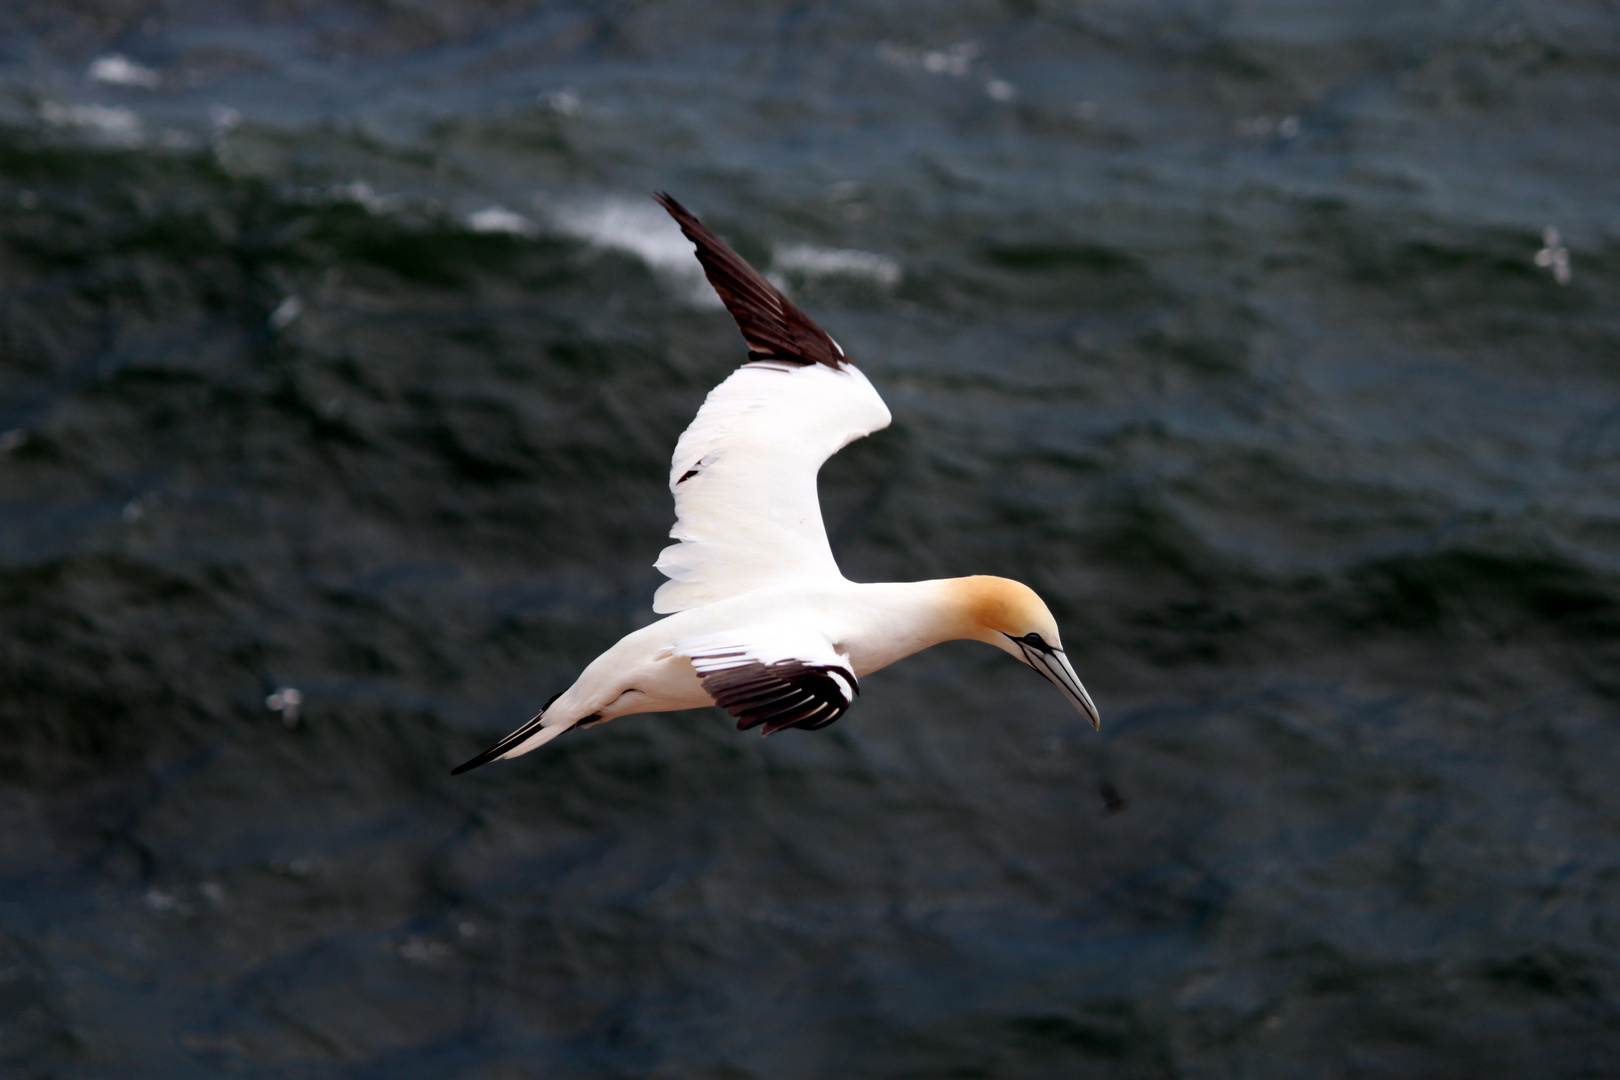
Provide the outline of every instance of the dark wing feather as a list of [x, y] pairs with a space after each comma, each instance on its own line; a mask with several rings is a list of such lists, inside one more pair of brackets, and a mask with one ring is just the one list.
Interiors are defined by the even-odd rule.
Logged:
[[453, 769], [450, 775], [457, 775], [481, 766], [497, 759], [539, 729], [543, 724], [544, 711], [500, 740], [490, 748]]
[[667, 193], [657, 193], [654, 197], [674, 218], [684, 233], [696, 246], [696, 254], [709, 280], [747, 341], [753, 360], [770, 360], [801, 364], [822, 363], [837, 370], [845, 361], [843, 350], [800, 309], [706, 226]]
[[[812, 731], [832, 724], [846, 712], [860, 689], [854, 674], [846, 668], [805, 663], [796, 659], [770, 664], [750, 661], [699, 674], [703, 687], [718, 704], [738, 720], [738, 730], [748, 730], [763, 723], [766, 736], [792, 726]], [[724, 654], [710, 654], [705, 661], [723, 660]]]
[[[560, 691], [549, 699], [538, 715], [501, 739], [487, 750], [453, 769], [450, 775], [457, 775], [481, 766], [497, 759], [516, 746], [542, 727], [546, 711], [561, 695]], [[596, 717], [592, 716], [576, 722], [575, 727], [587, 727], [596, 721]]]

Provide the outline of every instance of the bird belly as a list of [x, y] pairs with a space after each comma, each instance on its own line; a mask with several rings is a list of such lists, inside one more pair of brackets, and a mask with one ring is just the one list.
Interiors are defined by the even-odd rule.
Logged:
[[670, 654], [678, 642], [704, 635], [782, 622], [815, 629], [850, 659], [852, 669], [860, 678], [951, 635], [938, 633], [927, 623], [927, 584], [867, 585], [838, 580], [809, 586], [773, 587], [677, 613], [631, 633], [592, 663], [566, 698], [571, 711], [610, 717], [712, 706], [716, 703], [700, 683], [690, 660]]
[[619, 693], [597, 710], [604, 719], [641, 713], [669, 711], [712, 706], [714, 701], [701, 685], [690, 661], [683, 657], [663, 656], [646, 661], [627, 673], [621, 673]]

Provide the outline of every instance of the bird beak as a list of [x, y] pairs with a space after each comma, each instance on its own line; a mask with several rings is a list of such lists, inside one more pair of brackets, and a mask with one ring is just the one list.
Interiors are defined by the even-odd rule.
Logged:
[[1060, 689], [1068, 699], [1090, 722], [1094, 729], [1100, 730], [1100, 716], [1088, 693], [1070, 664], [1064, 652], [1057, 648], [1049, 652], [1026, 647], [1022, 650], [1030, 665]]

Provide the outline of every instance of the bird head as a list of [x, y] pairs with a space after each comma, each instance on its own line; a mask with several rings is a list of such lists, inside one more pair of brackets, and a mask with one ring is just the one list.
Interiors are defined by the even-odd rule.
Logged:
[[1047, 606], [1031, 588], [1013, 580], [988, 576], [976, 576], [957, 580], [973, 637], [993, 645], [1034, 669], [1060, 689], [1071, 704], [1087, 718], [1095, 729], [1100, 727], [1100, 718], [1095, 706], [1064, 652], [1056, 623]]

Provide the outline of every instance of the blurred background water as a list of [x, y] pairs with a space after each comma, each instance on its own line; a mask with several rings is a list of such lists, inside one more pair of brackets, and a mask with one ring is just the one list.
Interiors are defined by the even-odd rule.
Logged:
[[[1280, 3], [1218, 0], [805, 3], [380, 0], [12, 0], [0, 12], [0, 1060], [7, 1077], [1594, 1077], [1620, 1074], [1620, 10], [1601, 0]], [[671, 510], [666, 472], [674, 438], [744, 347], [648, 192], [667, 188], [786, 285], [878, 384], [896, 423], [834, 459], [821, 480], [836, 552], [858, 581], [994, 572], [1031, 582], [1051, 603], [1105, 721], [1099, 737], [1046, 685], [991, 649], [946, 645], [871, 678], [855, 711], [827, 732], [740, 736], [716, 710], [623, 720], [454, 780], [447, 770], [517, 724], [648, 610]]]

